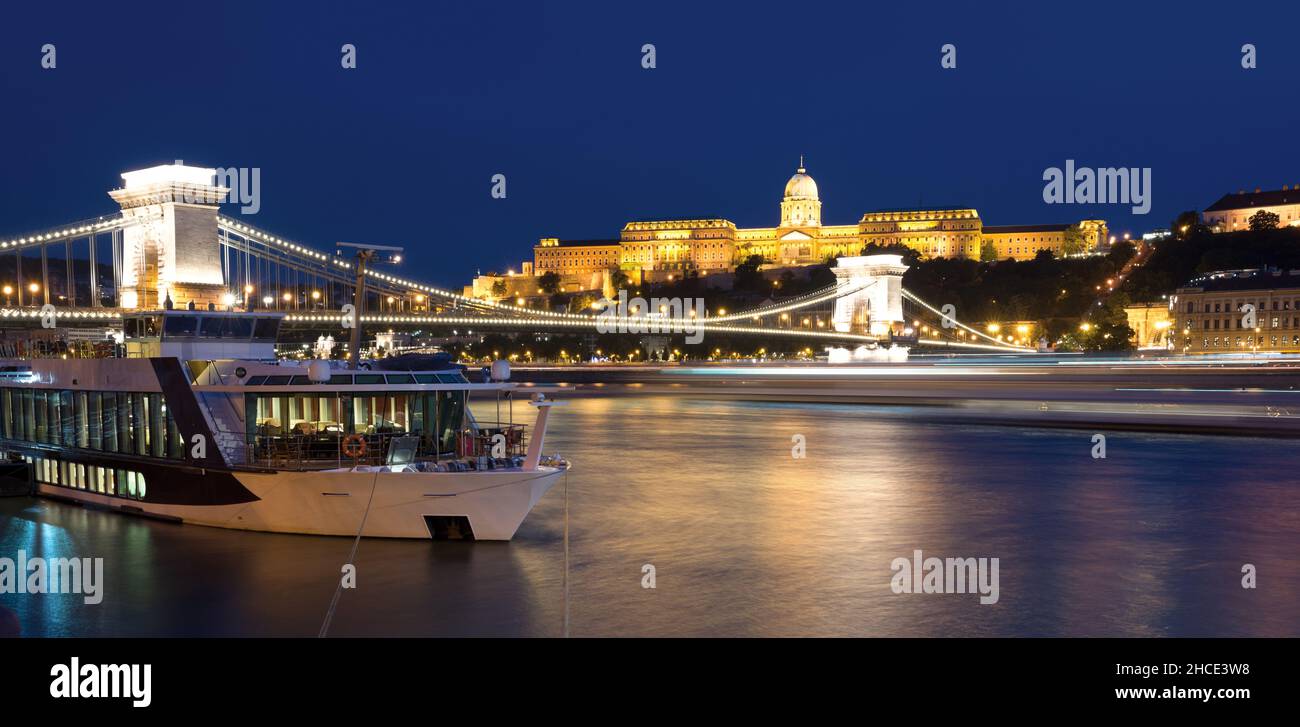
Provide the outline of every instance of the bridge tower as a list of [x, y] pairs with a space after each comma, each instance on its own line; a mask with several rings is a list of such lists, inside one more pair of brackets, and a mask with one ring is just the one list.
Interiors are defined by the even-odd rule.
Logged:
[[905, 321], [902, 305], [902, 277], [908, 268], [900, 255], [881, 254], [868, 256], [842, 257], [838, 258], [836, 267], [832, 268], [839, 284], [856, 291], [836, 299], [832, 320], [833, 329], [842, 333], [859, 333], [884, 337], [888, 336], [897, 324]]
[[123, 188], [110, 191], [109, 195], [120, 205], [127, 224], [123, 229], [121, 306], [125, 308], [161, 308], [168, 297], [177, 308], [194, 301], [196, 307], [206, 308], [209, 303], [220, 305], [226, 291], [222, 266], [216, 209], [229, 190], [215, 184], [216, 169], [186, 166], [178, 163], [122, 173]]

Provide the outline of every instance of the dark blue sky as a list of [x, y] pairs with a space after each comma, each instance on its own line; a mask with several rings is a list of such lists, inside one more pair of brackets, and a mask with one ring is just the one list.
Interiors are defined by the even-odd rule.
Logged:
[[[1181, 209], [1205, 207], [1226, 191], [1300, 183], [1297, 4], [1105, 3], [636, 3], [606, 2], [310, 3], [160, 3], [151, 5], [11, 3], [0, 13], [0, 114], [6, 172], [0, 178], [0, 237], [113, 211], [107, 192], [125, 170], [181, 159], [210, 166], [262, 168], [262, 209], [250, 223], [328, 251], [337, 239], [406, 245], [410, 276], [448, 285], [463, 285], [474, 271], [518, 266], [538, 237], [613, 238], [627, 219], [718, 214], [746, 227], [775, 225], [782, 188], [802, 152], [821, 190], [824, 223], [853, 224], [868, 209], [922, 205], [974, 205], [988, 224], [1031, 224], [1103, 217], [1118, 231], [1163, 227]], [[1135, 219], [1126, 206], [1049, 206], [1042, 202], [1042, 170], [1071, 158], [1086, 166], [1152, 167], [1153, 211]], [[1259, 69], [1241, 70], [1240, 47], [1249, 41], [1258, 47]], [[358, 46], [358, 70], [339, 68], [341, 44]], [[58, 69], [40, 70], [40, 46], [57, 44]], [[508, 199], [490, 199], [490, 177], [507, 174]], [[942, 44], [957, 45], [958, 69], [939, 68]], [[657, 45], [657, 69], [640, 68], [643, 43]]]

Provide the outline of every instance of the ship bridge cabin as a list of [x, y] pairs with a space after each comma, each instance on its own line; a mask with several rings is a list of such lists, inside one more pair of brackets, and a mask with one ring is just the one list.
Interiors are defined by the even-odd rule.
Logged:
[[123, 332], [126, 356], [130, 358], [176, 357], [184, 361], [198, 360], [203, 361], [231, 359], [272, 361], [276, 358], [275, 345], [284, 314], [276, 312], [256, 312], [165, 310], [141, 312], [125, 315]]

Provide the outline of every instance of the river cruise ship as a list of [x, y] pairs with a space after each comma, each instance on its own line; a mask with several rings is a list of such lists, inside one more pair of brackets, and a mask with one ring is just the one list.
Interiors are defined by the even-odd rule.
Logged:
[[[282, 313], [168, 310], [125, 315], [123, 338], [108, 354], [82, 358], [33, 352], [0, 361], [0, 448], [11, 462], [28, 464], [34, 493], [116, 510], [207, 526], [284, 533], [439, 539], [509, 540], [536, 503], [558, 481], [568, 464], [542, 454], [547, 418], [555, 400], [508, 382], [470, 384], [463, 368], [441, 357], [382, 359], [354, 371], [327, 361], [277, 361], [275, 349]], [[531, 425], [478, 421], [467, 407], [470, 395], [479, 395], [511, 402], [498, 410], [526, 410], [514, 398], [525, 390], [536, 416]]]

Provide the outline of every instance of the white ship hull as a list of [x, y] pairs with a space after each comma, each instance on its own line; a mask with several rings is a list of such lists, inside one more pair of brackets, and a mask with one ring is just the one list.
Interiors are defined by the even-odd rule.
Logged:
[[233, 472], [241, 484], [257, 497], [256, 501], [225, 505], [182, 505], [133, 502], [81, 490], [43, 484], [38, 487], [42, 494], [163, 517], [197, 525], [266, 532], [348, 536], [384, 537], [429, 539], [443, 537], [509, 541], [532, 508], [557, 481], [564, 469], [540, 466], [532, 470], [510, 470], [424, 473], [335, 470], [319, 471]]

